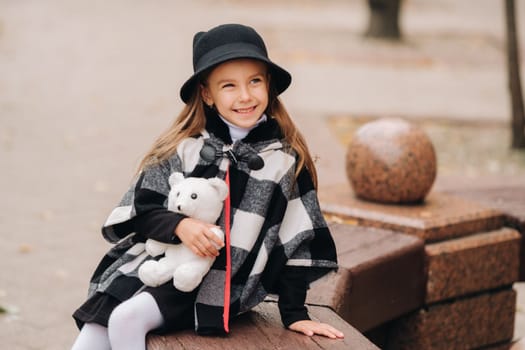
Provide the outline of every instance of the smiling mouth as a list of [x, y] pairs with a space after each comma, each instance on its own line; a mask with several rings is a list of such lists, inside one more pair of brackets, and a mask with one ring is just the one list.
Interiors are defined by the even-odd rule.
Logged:
[[256, 109], [256, 106], [251, 106], [253, 107], [245, 108], [234, 109], [235, 112], [239, 113], [244, 114], [252, 112]]

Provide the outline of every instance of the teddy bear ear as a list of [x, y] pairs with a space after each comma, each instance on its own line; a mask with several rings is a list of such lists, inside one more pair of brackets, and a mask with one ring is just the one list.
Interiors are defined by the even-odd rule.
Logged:
[[226, 183], [222, 180], [218, 178], [210, 178], [208, 180], [212, 187], [215, 188], [219, 195], [222, 200], [223, 200], [227, 197], [228, 193], [228, 187]]
[[170, 186], [173, 187], [177, 184], [184, 180], [184, 176], [182, 173], [178, 172], [175, 172], [171, 174], [168, 181], [169, 181]]

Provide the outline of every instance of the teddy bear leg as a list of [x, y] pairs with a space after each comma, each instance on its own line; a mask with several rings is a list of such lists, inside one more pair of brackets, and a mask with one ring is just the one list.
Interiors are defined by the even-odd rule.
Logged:
[[171, 279], [173, 273], [173, 269], [168, 269], [165, 265], [161, 263], [163, 259], [159, 260], [161, 261], [149, 260], [143, 263], [138, 270], [138, 274], [141, 281], [147, 286], [156, 287], [160, 285], [165, 283]]
[[173, 283], [175, 287], [181, 291], [185, 292], [189, 292], [195, 289], [201, 282], [203, 278], [209, 270], [212, 263], [213, 262], [207, 259], [202, 261], [193, 261], [193, 262], [181, 265], [174, 271], [173, 276]]

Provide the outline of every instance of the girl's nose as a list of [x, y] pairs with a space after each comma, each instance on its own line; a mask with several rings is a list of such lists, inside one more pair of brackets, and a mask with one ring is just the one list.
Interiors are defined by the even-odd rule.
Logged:
[[240, 90], [239, 94], [239, 98], [241, 101], [245, 101], [250, 99], [251, 98], [251, 94], [248, 87], [241, 87]]

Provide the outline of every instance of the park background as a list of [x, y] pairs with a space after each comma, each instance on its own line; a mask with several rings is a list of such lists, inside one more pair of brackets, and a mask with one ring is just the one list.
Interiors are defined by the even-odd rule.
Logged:
[[[191, 73], [191, 44], [193, 34], [221, 23], [236, 22], [252, 25], [265, 37], [271, 58], [292, 72], [293, 84], [281, 97], [306, 137], [317, 160], [321, 185], [346, 182], [344, 167], [345, 148], [354, 130], [365, 121], [391, 116], [405, 118], [423, 127], [433, 140], [438, 156], [438, 177], [432, 191], [468, 187], [525, 186], [525, 152], [510, 150], [510, 99], [507, 84], [503, 0], [404, 0], [401, 17], [402, 41], [396, 42], [368, 39], [363, 36], [369, 18], [366, 0], [248, 0], [148, 1], [132, 0], [94, 1], [81, 0], [0, 0], [0, 235], [0, 338], [4, 349], [68, 349], [78, 333], [70, 314], [85, 299], [89, 276], [109, 245], [101, 239], [100, 226], [129, 184], [140, 159], [157, 134], [166, 128], [182, 106], [177, 90]], [[517, 1], [518, 28], [523, 62], [525, 42], [525, 1]], [[516, 336], [525, 335], [523, 292], [518, 295]]]

